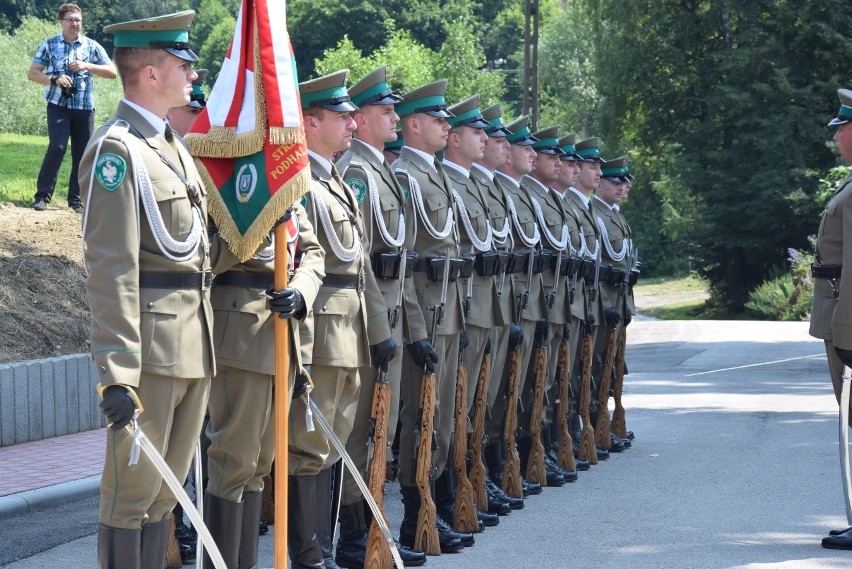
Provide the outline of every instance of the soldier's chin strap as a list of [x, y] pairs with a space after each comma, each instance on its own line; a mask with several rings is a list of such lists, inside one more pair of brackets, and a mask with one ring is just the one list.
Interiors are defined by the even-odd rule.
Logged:
[[839, 413], [839, 444], [842, 482], [845, 501], [847, 521], [850, 526], [852, 526], [852, 468], [850, 468], [849, 441], [849, 420], [850, 386], [852, 383], [852, 371], [848, 366], [844, 366], [841, 380], [842, 384]]
[[389, 548], [397, 568], [405, 567], [403, 563], [389, 528], [382, 513], [353, 461], [346, 451], [343, 444], [334, 432], [330, 425], [314, 402], [309, 398], [309, 391], [301, 396], [305, 403], [311, 411], [314, 419], [341, 457], [344, 463], [361, 491], [364, 498], [373, 513], [374, 519], [380, 529], [381, 533]]

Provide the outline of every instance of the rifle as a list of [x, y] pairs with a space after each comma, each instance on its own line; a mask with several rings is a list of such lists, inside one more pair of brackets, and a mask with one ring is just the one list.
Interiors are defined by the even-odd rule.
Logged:
[[544, 393], [545, 375], [547, 371], [547, 346], [548, 320], [539, 320], [536, 325], [534, 344], [534, 365], [533, 369], [534, 383], [531, 389], [532, 395], [532, 400], [528, 430], [531, 441], [531, 446], [527, 462], [526, 475], [527, 480], [546, 486], [547, 484], [544, 460], [545, 450], [541, 440], [541, 427], [544, 402]]
[[590, 417], [591, 391], [591, 372], [593, 352], [592, 347], [592, 323], [594, 319], [591, 308], [597, 296], [601, 261], [600, 243], [597, 247], [598, 251], [595, 261], [594, 280], [591, 288], [586, 282], [586, 288], [588, 299], [588, 312], [583, 329], [583, 334], [581, 352], [582, 372], [581, 381], [580, 412], [583, 425], [580, 442], [579, 458], [587, 461], [591, 464], [597, 464], [597, 454], [595, 444], [595, 436]]
[[[427, 365], [422, 376], [422, 389], [418, 412], [418, 424], [415, 478], [421, 502], [413, 548], [429, 555], [440, 555], [440, 546], [436, 522], [437, 514], [436, 507], [431, 494], [431, 480], [433, 475], [432, 462], [433, 424], [436, 396], [434, 367]], [[438, 326], [443, 324], [444, 314], [451, 262], [448, 249], [445, 258], [440, 303], [429, 308], [433, 311], [432, 319], [431, 340], [434, 346]]]
[[[626, 427], [625, 410], [622, 404], [622, 396], [625, 368], [626, 332], [627, 326], [625, 325], [621, 330], [617, 345], [617, 353], [615, 367], [615, 378], [613, 384], [613, 391], [614, 407], [611, 425], [611, 429], [619, 438], [628, 439], [628, 431]], [[638, 271], [639, 264], [638, 259], [638, 249], [632, 255], [631, 265], [629, 274]], [[625, 315], [627, 310], [625, 306]]]
[[[519, 498], [523, 497], [520, 469], [520, 458], [516, 446], [516, 435], [518, 428], [518, 406], [520, 394], [520, 384], [522, 349], [521, 341], [514, 345], [509, 347], [510, 353], [506, 393], [507, 403], [503, 432], [504, 453], [506, 461], [504, 465], [502, 490], [511, 496]], [[518, 295], [518, 323], [522, 322], [522, 315], [527, 306], [532, 281], [534, 254], [534, 249], [530, 248], [527, 264], [527, 278], [526, 291]]]
[[[384, 460], [374, 461], [375, 448], [386, 449], [391, 392], [386, 370], [378, 369], [376, 374], [368, 439], [367, 482], [371, 494], [386, 521], [388, 517], [384, 514], [383, 502], [385, 475], [385, 467]], [[374, 569], [391, 569], [393, 564], [390, 551], [385, 542], [380, 529], [374, 519], [369, 528], [365, 558], [365, 568]], [[389, 315], [390, 330], [392, 334], [399, 321], [399, 312], [402, 305], [407, 255], [403, 248], [400, 261], [399, 287], [397, 301], [393, 311]]]
[[569, 423], [570, 403], [570, 360], [569, 329], [567, 324], [563, 331], [563, 336], [559, 348], [557, 367], [557, 381], [559, 381], [557, 407], [557, 424], [559, 435], [557, 463], [560, 468], [567, 471], [576, 471], [576, 463], [573, 453], [573, 440], [570, 433]]
[[485, 487], [485, 476], [486, 470], [483, 458], [483, 450], [485, 435], [485, 428], [488, 384], [491, 373], [491, 341], [490, 336], [486, 341], [485, 351], [477, 380], [474, 398], [474, 411], [472, 421], [472, 430], [469, 447], [472, 457], [469, 478], [474, 490], [476, 505], [483, 510], [487, 510], [488, 505], [487, 494]]
[[607, 449], [611, 448], [610, 425], [608, 406], [609, 393], [611, 385], [616, 346], [616, 334], [617, 324], [612, 325], [607, 321], [607, 334], [605, 342], [604, 359], [603, 365], [601, 369], [601, 375], [597, 401], [598, 407], [598, 414], [597, 423], [595, 427], [595, 439], [597, 447]]
[[467, 369], [464, 359], [464, 350], [460, 345], [457, 371], [455, 397], [454, 420], [455, 426], [452, 439], [452, 467], [455, 473], [457, 481], [455, 496], [453, 527], [456, 531], [465, 532], [479, 532], [478, 522], [474, 500], [474, 489], [467, 475], [467, 466], [466, 462], [467, 452]]

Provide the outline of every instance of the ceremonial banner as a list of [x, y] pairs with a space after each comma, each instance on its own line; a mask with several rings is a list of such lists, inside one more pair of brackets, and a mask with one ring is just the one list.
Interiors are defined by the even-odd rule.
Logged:
[[294, 57], [287, 30], [285, 0], [242, 0], [233, 39], [204, 109], [185, 137], [206, 185], [210, 189], [209, 212], [224, 239], [237, 257], [244, 261], [250, 257], [284, 211], [308, 191], [310, 177], [308, 156], [302, 124]]

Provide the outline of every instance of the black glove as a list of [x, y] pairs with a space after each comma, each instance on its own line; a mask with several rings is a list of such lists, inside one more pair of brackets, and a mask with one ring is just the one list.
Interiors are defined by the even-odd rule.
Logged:
[[632, 321], [632, 315], [628, 309], [623, 319], [624, 321], [624, 326], [627, 327]]
[[844, 365], [852, 367], [852, 350], [848, 350], [840, 348], [835, 346], [835, 351], [840, 360], [844, 363]]
[[131, 420], [137, 409], [135, 402], [128, 391], [131, 388], [120, 385], [113, 385], [106, 388], [103, 392], [103, 397], [100, 406], [111, 428], [116, 431], [124, 428]]
[[596, 322], [596, 320], [594, 314], [588, 312], [585, 322], [586, 327], [590, 334], [591, 329], [595, 326]]
[[459, 347], [460, 351], [465, 349], [469, 344], [469, 337], [466, 330], [462, 329], [460, 333], [459, 340]]
[[434, 366], [438, 360], [438, 355], [428, 339], [424, 339], [408, 344], [407, 348], [416, 365], [431, 374], [434, 370]]
[[570, 339], [571, 325], [570, 323], [564, 323], [563, 326], [562, 339], [563, 341], [567, 341]]
[[387, 372], [389, 363], [395, 356], [396, 352], [396, 342], [391, 338], [371, 346], [373, 367], [380, 368], [383, 372]]
[[510, 352], [517, 349], [523, 341], [524, 334], [521, 326], [517, 324], [511, 323], [509, 331], [509, 340], [508, 338]]
[[293, 210], [292, 206], [287, 208], [283, 215], [275, 222], [273, 226], [273, 231], [279, 225], [286, 222], [290, 220], [292, 216]]
[[308, 375], [304, 372], [310, 373], [310, 366], [305, 366], [305, 370], [297, 372], [294, 383], [292, 399], [296, 399], [299, 398], [307, 392], [309, 386]]
[[484, 350], [484, 354], [489, 354], [491, 353], [492, 345], [490, 334], [487, 339], [486, 344]]
[[617, 309], [613, 307], [610, 307], [606, 309], [604, 314], [605, 322], [608, 328], [613, 329], [617, 327], [620, 320], [620, 316]]
[[270, 310], [279, 314], [280, 318], [289, 318], [293, 316], [300, 319], [304, 317], [306, 313], [304, 299], [301, 293], [295, 288], [285, 288], [277, 291], [268, 289], [267, 294], [270, 298]]

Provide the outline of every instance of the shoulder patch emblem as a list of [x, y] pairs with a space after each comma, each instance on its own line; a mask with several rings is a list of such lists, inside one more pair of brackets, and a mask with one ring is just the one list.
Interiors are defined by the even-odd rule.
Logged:
[[404, 204], [408, 204], [410, 197], [410, 190], [408, 186], [406, 185], [400, 185], [403, 197], [404, 203]]
[[126, 174], [127, 166], [123, 157], [113, 153], [104, 153], [99, 156], [95, 165], [95, 175], [99, 183], [108, 191], [114, 191], [122, 182]]
[[358, 178], [353, 177], [345, 180], [346, 183], [350, 188], [353, 192], [356, 199], [359, 205], [361, 204], [366, 194], [367, 189], [366, 185], [364, 181]]

